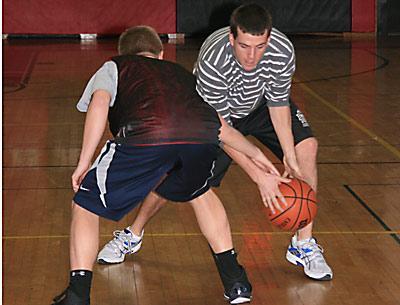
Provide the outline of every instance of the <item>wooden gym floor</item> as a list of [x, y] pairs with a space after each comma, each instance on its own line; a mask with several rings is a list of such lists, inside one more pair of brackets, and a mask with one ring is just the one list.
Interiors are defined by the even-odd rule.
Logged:
[[[240, 260], [246, 267], [254, 288], [253, 305], [394, 305], [400, 303], [400, 209], [399, 204], [400, 182], [400, 36], [377, 40], [368, 36], [314, 36], [293, 36], [297, 57], [297, 69], [292, 91], [293, 98], [305, 112], [319, 141], [319, 210], [314, 233], [325, 250], [325, 256], [335, 273], [332, 282], [317, 282], [306, 278], [301, 269], [288, 263], [284, 258], [290, 235], [271, 227], [255, 186], [237, 165], [232, 166], [218, 192], [227, 210]], [[66, 286], [68, 274], [68, 240], [71, 196], [70, 177], [80, 152], [84, 115], [76, 110], [75, 105], [89, 77], [106, 59], [115, 54], [116, 40], [100, 40], [96, 42], [81, 42], [74, 40], [22, 40], [3, 40], [3, 303], [9, 305], [29, 305], [50, 304], [52, 298]], [[142, 250], [122, 264], [111, 266], [95, 266], [92, 290], [92, 304], [144, 305], [155, 304], [181, 305], [226, 304], [222, 296], [223, 290], [206, 243], [199, 231], [191, 209], [188, 205], [170, 203], [147, 226]], [[165, 44], [167, 57], [191, 69], [201, 41], [187, 39], [185, 43]], [[102, 220], [101, 225], [101, 246], [110, 239], [113, 230], [127, 226], [133, 218], [131, 214], [118, 223]]]

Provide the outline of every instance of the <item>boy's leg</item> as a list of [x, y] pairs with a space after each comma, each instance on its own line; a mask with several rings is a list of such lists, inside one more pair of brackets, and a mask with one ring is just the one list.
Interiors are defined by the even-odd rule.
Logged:
[[214, 192], [211, 189], [202, 195], [192, 200], [191, 204], [196, 216], [200, 229], [207, 240], [214, 253], [220, 253], [232, 249], [233, 245], [229, 222], [224, 208], [222, 203]]
[[214, 260], [216, 265], [225, 290], [224, 296], [228, 299], [231, 304], [238, 304], [248, 302], [251, 300], [252, 287], [247, 278], [245, 270], [237, 261], [237, 255], [233, 247], [232, 239], [229, 222], [224, 208], [222, 203], [211, 189], [202, 195], [191, 201], [199, 226], [203, 234], [206, 238], [211, 248]]
[[79, 269], [90, 270], [91, 272], [97, 254], [99, 243], [99, 216], [90, 212], [74, 203], [72, 204], [72, 218], [70, 236], [70, 258], [71, 270]]
[[123, 230], [114, 232], [115, 237], [104, 246], [97, 256], [97, 261], [101, 264], [114, 264], [123, 262], [126, 254], [132, 254], [140, 250], [142, 242], [144, 228], [147, 223], [165, 204], [167, 200], [159, 196], [155, 193], [151, 192], [146, 197], [140, 207], [140, 209], [132, 225]]
[[60, 295], [54, 298], [54, 304], [65, 305], [86, 305], [90, 304], [90, 291], [91, 285], [93, 264], [95, 260], [98, 249], [99, 227], [99, 217], [96, 215], [84, 209], [73, 202], [72, 205], [72, 217], [70, 235], [70, 261], [71, 269], [69, 285], [65, 291]]
[[[97, 257], [97, 262], [101, 264], [111, 264], [122, 263], [125, 259], [126, 254], [133, 254], [140, 250], [145, 225], [165, 204], [167, 200], [159, 196], [155, 192], [151, 192], [145, 199], [141, 205], [140, 209], [135, 219], [131, 225], [123, 230], [118, 230], [114, 232], [114, 238], [110, 241], [102, 248]], [[213, 177], [209, 180], [210, 185], [216, 187], [220, 185], [221, 181], [233, 160], [220, 148], [215, 167], [213, 171]]]

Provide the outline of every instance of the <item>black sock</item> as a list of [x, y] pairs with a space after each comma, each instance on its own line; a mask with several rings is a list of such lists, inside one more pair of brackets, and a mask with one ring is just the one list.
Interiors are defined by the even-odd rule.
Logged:
[[70, 289], [78, 296], [84, 300], [85, 300], [89, 299], [91, 286], [92, 276], [92, 271], [86, 270], [72, 270], [70, 273], [70, 278], [69, 289]]
[[238, 263], [237, 258], [237, 254], [234, 249], [215, 254], [210, 248], [220, 276], [222, 282], [226, 293], [230, 293], [229, 292], [235, 284], [239, 282], [248, 286], [251, 292], [251, 285], [248, 280], [246, 273], [243, 267]]
[[216, 263], [218, 269], [224, 273], [227, 276], [231, 278], [239, 278], [242, 272], [242, 266], [238, 263], [237, 258], [237, 254], [233, 248], [232, 249], [219, 253], [213, 253], [214, 259]]

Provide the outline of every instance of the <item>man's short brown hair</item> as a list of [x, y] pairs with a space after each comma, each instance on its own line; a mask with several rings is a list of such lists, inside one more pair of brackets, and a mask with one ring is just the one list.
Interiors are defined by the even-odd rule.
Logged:
[[245, 4], [240, 6], [234, 10], [231, 16], [230, 23], [230, 30], [234, 38], [236, 38], [238, 34], [238, 27], [244, 33], [246, 33], [257, 36], [262, 35], [267, 31], [269, 36], [272, 26], [272, 17], [267, 9], [257, 4], [253, 3]]
[[163, 49], [162, 43], [156, 31], [150, 26], [140, 25], [128, 29], [120, 35], [118, 45], [118, 51], [120, 55], [135, 55], [144, 52], [148, 52], [157, 56], [160, 54]]

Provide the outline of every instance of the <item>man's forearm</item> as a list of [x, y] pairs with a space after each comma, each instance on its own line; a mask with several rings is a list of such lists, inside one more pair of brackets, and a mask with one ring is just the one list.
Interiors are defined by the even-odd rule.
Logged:
[[293, 136], [292, 129], [291, 115], [289, 106], [285, 106], [283, 107], [270, 107], [269, 109], [271, 120], [273, 124], [276, 133], [285, 156], [295, 156], [294, 144], [294, 140]]

